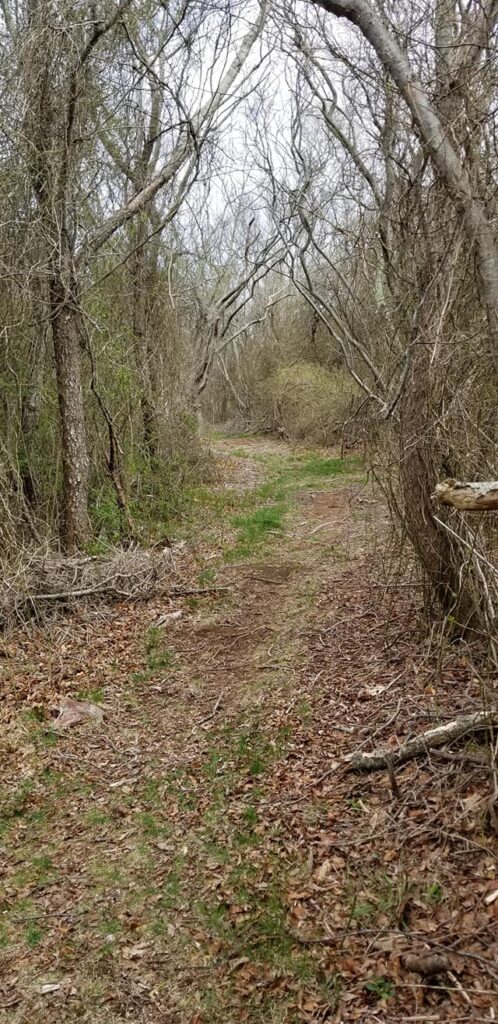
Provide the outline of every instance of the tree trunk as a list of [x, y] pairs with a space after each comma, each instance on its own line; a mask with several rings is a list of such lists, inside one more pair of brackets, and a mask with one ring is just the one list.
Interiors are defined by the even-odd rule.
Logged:
[[147, 240], [149, 226], [148, 211], [139, 215], [136, 235], [133, 240], [135, 250], [132, 267], [132, 300], [133, 304], [132, 325], [137, 365], [142, 383], [141, 406], [144, 450], [151, 460], [157, 459], [159, 447], [159, 425], [155, 397], [154, 375], [156, 369], [154, 365], [154, 354], [150, 332], [148, 301], [148, 296], [152, 281], [147, 265], [151, 247]]
[[66, 551], [72, 551], [83, 545], [89, 534], [88, 503], [89, 465], [87, 446], [82, 384], [80, 311], [74, 299], [67, 291], [58, 273], [54, 272], [50, 284], [50, 296], [52, 327], [60, 416], [63, 478], [61, 542]]
[[311, 0], [317, 5], [357, 26], [391, 76], [412, 114], [415, 127], [431, 160], [437, 180], [432, 211], [433, 231], [428, 239], [422, 277], [426, 282], [417, 314], [401, 419], [400, 452], [400, 480], [403, 497], [405, 525], [412, 544], [444, 610], [451, 615], [462, 629], [480, 622], [481, 610], [472, 597], [472, 590], [458, 547], [434, 517], [431, 500], [437, 480], [435, 458], [437, 450], [438, 372], [437, 360], [431, 365], [431, 328], [434, 322], [433, 309], [445, 309], [444, 303], [438, 302], [437, 288], [449, 241], [445, 227], [447, 223], [446, 196], [457, 211], [474, 255], [480, 293], [487, 317], [490, 346], [495, 371], [498, 375], [498, 248], [484, 202], [475, 195], [472, 180], [459, 153], [461, 126], [456, 118], [447, 61], [453, 59], [454, 5], [445, 1], [438, 7], [435, 99], [432, 103], [411, 67], [407, 57], [383, 16], [368, 0]]
[[23, 453], [21, 472], [21, 482], [25, 500], [30, 509], [34, 509], [38, 503], [37, 483], [32, 470], [31, 456], [36, 445], [36, 432], [39, 421], [42, 402], [42, 392], [44, 369], [46, 361], [49, 319], [47, 315], [48, 309], [48, 297], [45, 283], [42, 276], [34, 274], [32, 283], [31, 316], [33, 325], [29, 359], [29, 373], [26, 389], [23, 394], [21, 404], [21, 430]]
[[403, 498], [404, 522], [408, 536], [437, 598], [445, 613], [451, 614], [463, 631], [476, 619], [476, 609], [463, 577], [458, 572], [459, 554], [453, 550], [451, 539], [435, 520], [431, 500], [437, 481], [437, 471], [435, 463], [436, 443], [436, 419], [431, 401], [433, 394], [430, 341], [433, 316], [434, 287], [428, 286], [423, 294], [416, 318], [412, 348], [412, 357], [405, 388], [405, 397], [402, 406], [400, 432], [400, 481]]

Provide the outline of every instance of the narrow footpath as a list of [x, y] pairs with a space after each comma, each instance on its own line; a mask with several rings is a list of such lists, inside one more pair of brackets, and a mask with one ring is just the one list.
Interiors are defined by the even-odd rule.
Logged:
[[[2, 705], [0, 843], [0, 1021], [12, 1024], [239, 1024], [291, 1024], [297, 1022], [493, 1021], [498, 1013], [498, 840], [484, 813], [488, 776], [477, 764], [435, 757], [406, 765], [392, 782], [385, 771], [362, 776], [348, 771], [347, 755], [398, 741], [479, 704], [479, 679], [458, 649], [430, 652], [422, 620], [423, 595], [417, 581], [389, 549], [387, 516], [357, 457], [340, 458], [260, 438], [213, 441], [218, 470], [215, 482], [192, 496], [197, 510], [174, 553], [175, 570], [193, 593], [139, 604], [76, 607], [69, 615], [5, 639], [0, 660]], [[60, 735], [50, 726], [61, 702], [67, 696], [91, 702], [103, 710], [103, 723], [84, 723]], [[408, 969], [422, 957], [441, 957], [441, 970], [429, 974]]]

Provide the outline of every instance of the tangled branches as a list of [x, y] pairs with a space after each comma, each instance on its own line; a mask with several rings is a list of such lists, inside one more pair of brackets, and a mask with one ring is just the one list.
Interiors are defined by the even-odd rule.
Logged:
[[175, 567], [171, 549], [167, 547], [148, 550], [134, 547], [129, 549], [118, 549], [105, 556], [81, 556], [67, 557], [48, 551], [37, 551], [27, 558], [25, 552], [16, 565], [5, 566], [0, 591], [0, 627], [5, 628], [11, 623], [27, 620], [31, 618], [43, 619], [55, 608], [66, 607], [79, 600], [138, 601], [166, 592], [171, 588], [175, 575]]

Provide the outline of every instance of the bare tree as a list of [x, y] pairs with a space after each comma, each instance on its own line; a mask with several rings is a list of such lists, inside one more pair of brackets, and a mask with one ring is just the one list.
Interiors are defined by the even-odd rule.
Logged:
[[[333, 15], [345, 18], [358, 28], [373, 47], [379, 59], [389, 72], [411, 112], [417, 129], [438, 176], [460, 216], [470, 244], [474, 250], [482, 299], [487, 315], [490, 342], [496, 369], [498, 369], [498, 253], [493, 228], [488, 217], [484, 200], [476, 194], [473, 182], [451, 138], [449, 129], [418, 78], [381, 12], [366, 0], [310, 0]], [[457, 52], [456, 59], [448, 60], [448, 49], [445, 50], [445, 59], [454, 91], [461, 87], [468, 68], [469, 55], [475, 61], [482, 60], [482, 54], [490, 44], [498, 18], [498, 5], [495, 0], [487, 0], [483, 3], [469, 5], [461, 25], [460, 40], [451, 44]]]
[[[289, 270], [296, 287], [320, 319], [348, 369], [382, 418], [399, 417], [399, 490], [393, 498], [419, 559], [446, 611], [462, 627], [491, 628], [489, 594], [495, 586], [494, 578], [483, 579], [483, 560], [468, 558], [472, 547], [463, 522], [457, 537], [435, 514], [430, 499], [442, 467], [462, 457], [442, 425], [455, 404], [447, 399], [451, 381], [473, 358], [464, 340], [463, 324], [450, 341], [451, 318], [457, 315], [463, 282], [468, 289], [472, 271], [465, 252], [474, 252], [479, 290], [487, 318], [488, 344], [483, 367], [495, 364], [495, 287], [488, 285], [496, 268], [493, 214], [492, 159], [486, 163], [485, 139], [493, 90], [488, 54], [496, 20], [495, 5], [469, 5], [461, 18], [452, 2], [427, 6], [423, 36], [412, 43], [409, 5], [360, 3], [316, 4], [356, 25], [375, 52], [372, 59], [357, 35], [348, 36], [347, 52], [343, 36], [330, 38], [327, 16], [305, 17], [311, 5], [287, 7], [287, 49], [298, 65], [285, 168], [293, 171], [292, 185], [276, 169], [270, 153], [266, 167], [280, 205], [278, 220], [287, 248]], [[376, 234], [386, 283], [377, 296], [363, 279], [361, 269]], [[368, 321], [377, 309], [385, 320], [372, 334]], [[450, 366], [449, 346], [462, 338], [462, 350]], [[329, 146], [317, 127], [317, 112], [329, 137]], [[403, 116], [402, 99], [406, 101], [414, 126]]]
[[[208, 55], [207, 85], [200, 104], [182, 83], [191, 53], [191, 39], [182, 37], [180, 18], [167, 34], [167, 42], [175, 45], [180, 66], [174, 107], [178, 121], [161, 130], [170, 135], [169, 146], [157, 145], [162, 92], [170, 86], [159, 75], [165, 38], [159, 38], [156, 52], [150, 57], [143, 51], [127, 20], [131, 0], [107, 1], [92, 7], [90, 21], [69, 0], [63, 4], [28, 0], [25, 27], [14, 36], [20, 52], [26, 113], [22, 130], [23, 145], [38, 209], [48, 290], [60, 410], [63, 475], [63, 544], [69, 549], [79, 545], [87, 535], [89, 473], [81, 355], [85, 332], [81, 300], [82, 282], [104, 247], [133, 219], [141, 220], [134, 251], [142, 253], [150, 219], [150, 205], [161, 190], [169, 189], [169, 209], [161, 211], [164, 222], [173, 217], [197, 168], [200, 153], [220, 114], [235, 101], [232, 90], [265, 21], [265, 4], [230, 54], [230, 37], [223, 51], [222, 35], [227, 26], [210, 11], [201, 11], [195, 26], [209, 19], [219, 38]], [[99, 104], [97, 64], [113, 58], [123, 32], [138, 67], [126, 89], [137, 88], [145, 77], [153, 83], [148, 131], [134, 161], [130, 161], [130, 191], [122, 204], [107, 213], [98, 187], [91, 180], [100, 115], [94, 106]], [[136, 258], [136, 330], [143, 330], [143, 311], [139, 308], [143, 291], [141, 255]], [[94, 209], [105, 209], [100, 223], [93, 224], [86, 191], [89, 186], [95, 197]], [[12, 9], [6, 4], [6, 22], [14, 30]], [[156, 15], [145, 8], [139, 17], [152, 20]], [[225, 52], [224, 69], [219, 53]]]

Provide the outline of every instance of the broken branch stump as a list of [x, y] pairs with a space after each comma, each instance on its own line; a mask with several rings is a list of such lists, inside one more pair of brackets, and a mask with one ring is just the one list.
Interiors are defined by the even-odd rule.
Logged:
[[463, 511], [487, 511], [498, 510], [498, 481], [472, 482], [461, 482], [452, 479], [448, 479], [437, 485], [434, 497], [443, 504], [448, 505]]

